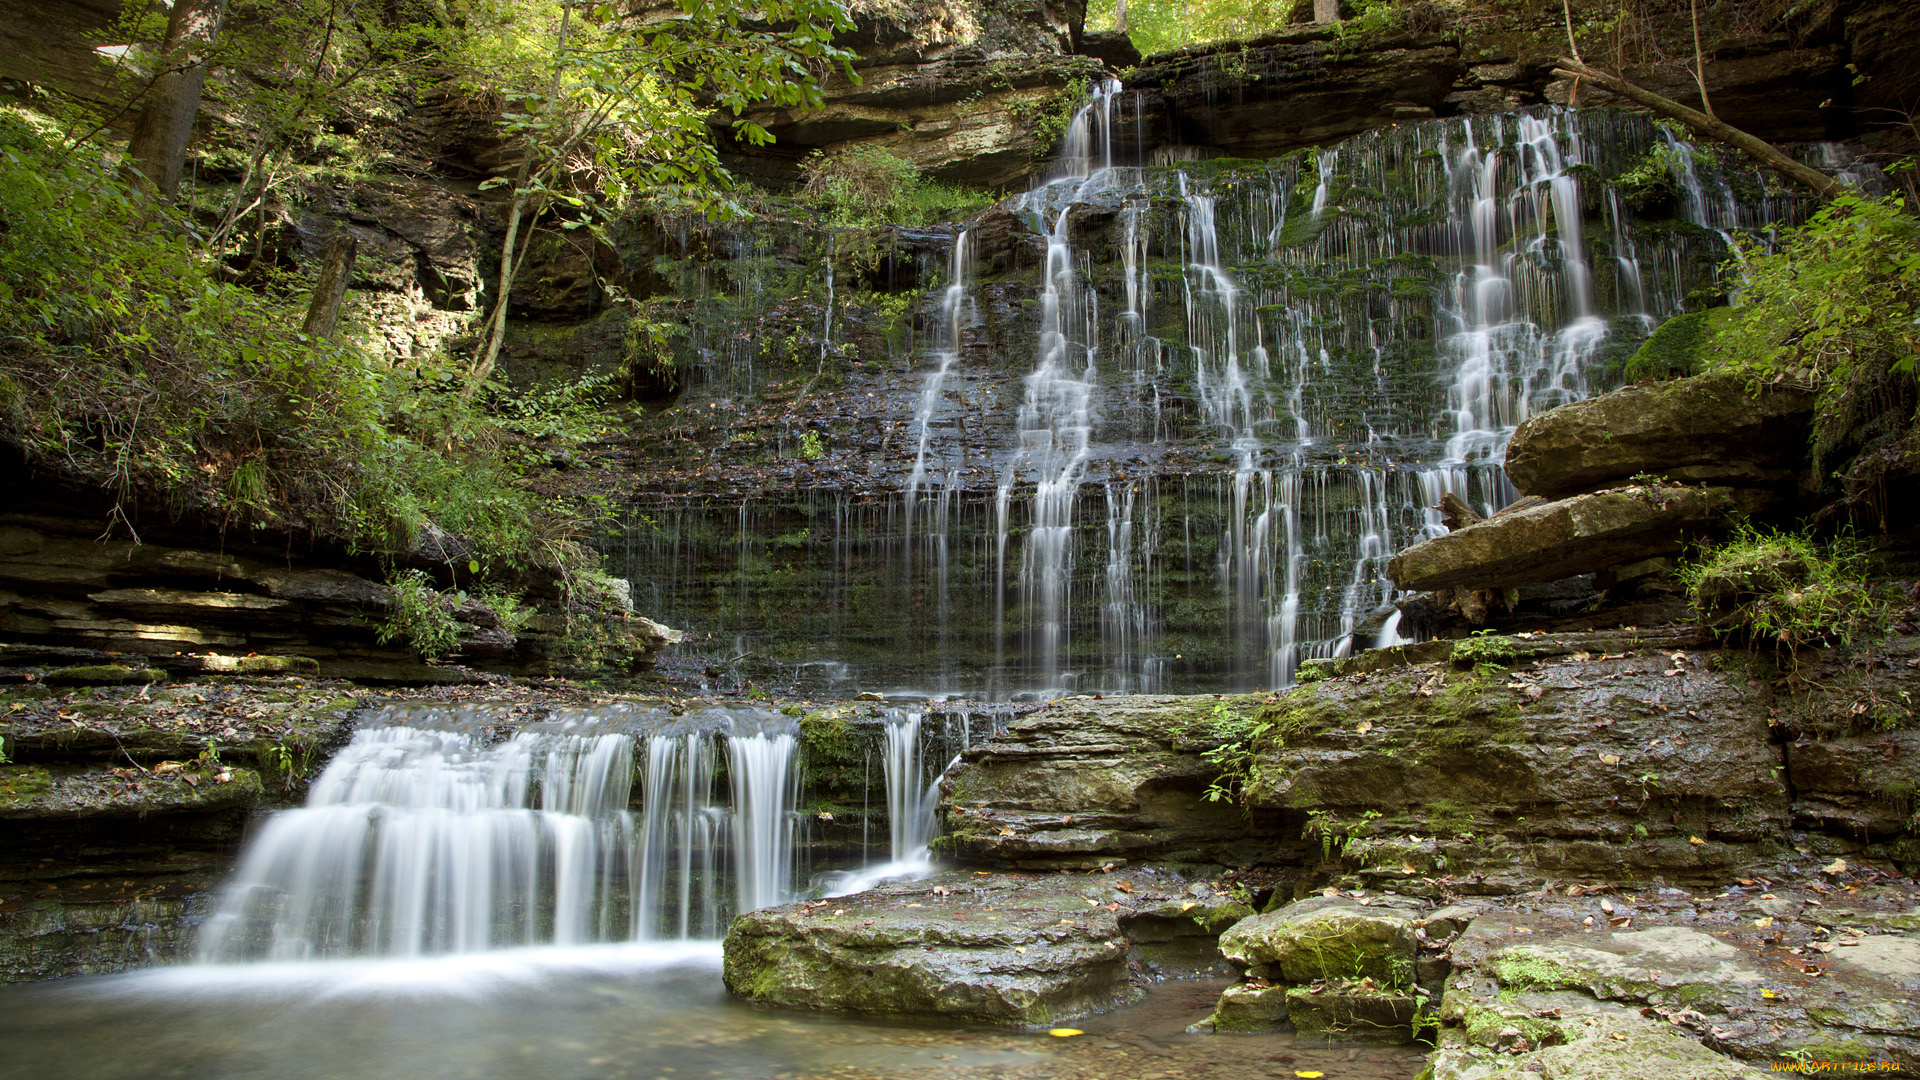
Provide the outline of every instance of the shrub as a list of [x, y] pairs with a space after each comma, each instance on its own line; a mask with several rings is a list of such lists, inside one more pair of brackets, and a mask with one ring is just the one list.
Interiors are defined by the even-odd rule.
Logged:
[[1887, 487], [1901, 484], [1920, 445], [1916, 420], [1916, 365], [1920, 344], [1920, 227], [1899, 197], [1878, 199], [1849, 194], [1835, 198], [1802, 226], [1784, 231], [1773, 251], [1763, 250], [1756, 241], [1736, 241], [1735, 275], [1743, 283], [1741, 299], [1713, 337], [1712, 350], [1721, 364], [1751, 373], [1755, 382], [1797, 382], [1819, 392], [1811, 446], [1816, 476], [1838, 468], [1845, 503], [1887, 514]]
[[990, 201], [986, 195], [927, 180], [912, 163], [881, 147], [858, 145], [829, 155], [815, 150], [801, 165], [805, 182], [801, 199], [825, 211], [830, 225], [872, 227], [887, 224], [918, 226], [960, 219], [980, 210]]

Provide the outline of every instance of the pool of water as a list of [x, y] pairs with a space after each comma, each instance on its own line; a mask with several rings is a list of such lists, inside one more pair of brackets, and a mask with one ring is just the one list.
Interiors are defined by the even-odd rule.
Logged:
[[1308, 1048], [1285, 1036], [1189, 1036], [1183, 1029], [1206, 1015], [1223, 982], [1162, 983], [1140, 1005], [1076, 1023], [1085, 1033], [1069, 1038], [1001, 1029], [879, 1023], [760, 1009], [729, 998], [721, 986], [717, 943], [507, 951], [429, 960], [185, 966], [0, 988], [0, 1077], [10, 1080], [602, 1080], [850, 1080], [965, 1078], [1017, 1080], [1181, 1080], [1291, 1076], [1314, 1069], [1339, 1080], [1413, 1080], [1424, 1063], [1419, 1048]]

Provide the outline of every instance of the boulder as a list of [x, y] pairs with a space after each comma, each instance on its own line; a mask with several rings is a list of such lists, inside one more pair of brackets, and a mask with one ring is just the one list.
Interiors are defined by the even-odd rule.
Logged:
[[1287, 986], [1239, 984], [1223, 990], [1212, 1014], [1195, 1028], [1216, 1032], [1251, 1033], [1281, 1030], [1288, 1020]]
[[1293, 987], [1286, 991], [1286, 1008], [1297, 1035], [1303, 1041], [1334, 1042], [1411, 1042], [1413, 1025], [1419, 1010], [1418, 998], [1409, 991], [1374, 988], [1363, 983], [1356, 985]]
[[1522, 493], [1555, 497], [1590, 491], [1643, 473], [1708, 484], [1763, 485], [1787, 482], [1805, 468], [1807, 440], [1813, 413], [1813, 394], [1791, 387], [1769, 387], [1753, 395], [1745, 375], [1721, 372], [1672, 381], [1632, 386], [1553, 409], [1523, 422], [1508, 444], [1506, 475]]
[[1368, 979], [1388, 987], [1404, 987], [1412, 983], [1416, 941], [1414, 933], [1421, 911], [1380, 902], [1364, 905], [1352, 897], [1313, 897], [1240, 921], [1220, 937], [1221, 952], [1230, 960], [1250, 969], [1256, 976], [1293, 983]]
[[1138, 995], [1128, 982], [1127, 943], [1116, 916], [1101, 901], [1113, 892], [1076, 877], [988, 875], [954, 873], [822, 902], [802, 902], [748, 912], [736, 920], [725, 938], [723, 977], [730, 992], [757, 1003], [805, 1009], [865, 1013], [1003, 1025], [1044, 1026], [1114, 1007]]
[[1733, 519], [1750, 516], [1766, 508], [1772, 500], [1769, 493], [1741, 488], [1638, 485], [1545, 502], [1502, 514], [1405, 549], [1390, 560], [1388, 574], [1401, 589], [1501, 589], [1564, 578], [1679, 551], [1690, 536], [1721, 527]]

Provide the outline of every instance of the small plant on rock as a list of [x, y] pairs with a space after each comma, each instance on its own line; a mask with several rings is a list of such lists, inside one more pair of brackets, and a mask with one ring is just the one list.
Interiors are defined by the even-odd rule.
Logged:
[[1681, 567], [1679, 577], [1699, 617], [1721, 633], [1747, 635], [1753, 643], [1772, 642], [1785, 654], [1813, 645], [1848, 644], [1883, 631], [1888, 611], [1868, 583], [1865, 555], [1856, 543], [1844, 538], [1822, 545], [1807, 535], [1742, 525], [1728, 540]]

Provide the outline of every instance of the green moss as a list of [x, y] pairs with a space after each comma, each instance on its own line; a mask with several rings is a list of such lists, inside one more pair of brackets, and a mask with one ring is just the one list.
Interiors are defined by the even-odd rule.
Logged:
[[166, 673], [157, 669], [128, 667], [124, 665], [108, 664], [73, 667], [51, 671], [41, 678], [47, 685], [92, 686], [122, 685], [159, 682], [166, 679]]
[[1454, 666], [1462, 668], [1478, 668], [1481, 664], [1511, 665], [1518, 657], [1516, 645], [1512, 638], [1498, 635], [1475, 635], [1456, 642], [1452, 648], [1450, 659]]
[[10, 808], [23, 806], [50, 793], [52, 788], [51, 776], [45, 768], [32, 766], [0, 767], [0, 808]]
[[1586, 985], [1586, 981], [1574, 970], [1523, 949], [1512, 949], [1494, 959], [1490, 966], [1493, 973], [1503, 986], [1516, 990], [1552, 990], [1578, 988]]
[[1625, 362], [1622, 376], [1627, 383], [1678, 378], [1696, 374], [1703, 368], [1702, 359], [1718, 329], [1733, 312], [1729, 307], [1717, 307], [1676, 316], [1663, 323]]

